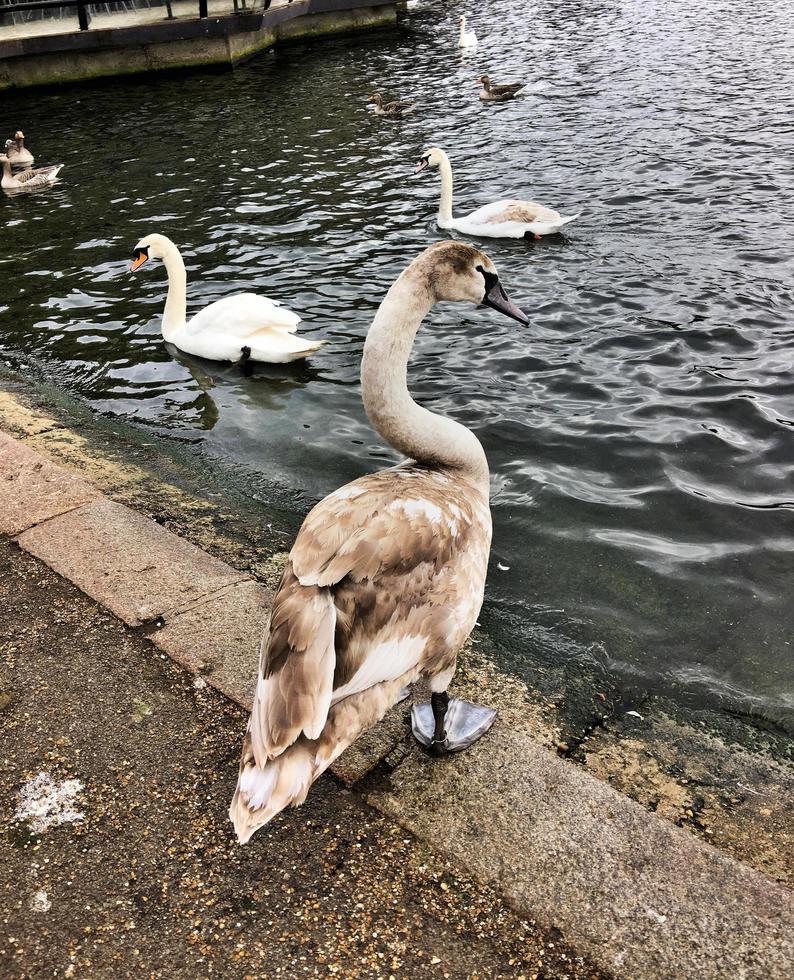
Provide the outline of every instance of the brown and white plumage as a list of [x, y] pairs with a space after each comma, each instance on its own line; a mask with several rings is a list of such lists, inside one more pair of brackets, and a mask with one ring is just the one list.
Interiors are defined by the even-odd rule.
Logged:
[[444, 692], [454, 674], [457, 653], [472, 629], [482, 603], [491, 536], [488, 465], [478, 439], [462, 425], [422, 409], [411, 399], [406, 386], [406, 365], [419, 324], [438, 299], [464, 299], [485, 303], [527, 322], [505, 297], [489, 259], [471, 246], [444, 241], [423, 252], [392, 286], [369, 330], [362, 363], [362, 392], [369, 419], [383, 437], [411, 459], [397, 467], [361, 477], [329, 495], [310, 512], [299, 531], [273, 602], [270, 623], [262, 644], [254, 704], [243, 748], [239, 779], [229, 813], [241, 843], [286, 806], [303, 802], [311, 784], [343, 750], [398, 700], [401, 690], [421, 674], [430, 678], [431, 690]]
[[578, 213], [567, 217], [552, 209], [532, 201], [512, 200], [499, 200], [483, 206], [463, 217], [454, 217], [452, 211], [453, 189], [453, 179], [451, 163], [446, 153], [436, 146], [425, 152], [416, 165], [417, 173], [429, 168], [439, 168], [441, 180], [441, 193], [437, 218], [439, 228], [457, 230], [472, 236], [494, 238], [536, 238], [560, 232], [566, 225], [579, 217]]
[[414, 103], [399, 101], [391, 101], [384, 103], [381, 94], [376, 92], [369, 97], [368, 101], [374, 105], [374, 114], [401, 117], [413, 111], [415, 107]]
[[13, 166], [31, 166], [34, 161], [34, 157], [30, 150], [24, 145], [24, 133], [20, 130], [16, 130], [13, 140], [6, 140], [5, 147], [5, 154]]
[[13, 174], [10, 159], [5, 155], [1, 155], [0, 160], [3, 170], [3, 174], [0, 186], [6, 190], [32, 190], [48, 186], [54, 182], [64, 164], [59, 164], [43, 168], [29, 169]]
[[494, 85], [491, 83], [488, 75], [482, 75], [477, 80], [481, 87], [479, 96], [482, 101], [506, 101], [512, 99], [525, 87], [523, 83], [516, 83], [500, 85]]

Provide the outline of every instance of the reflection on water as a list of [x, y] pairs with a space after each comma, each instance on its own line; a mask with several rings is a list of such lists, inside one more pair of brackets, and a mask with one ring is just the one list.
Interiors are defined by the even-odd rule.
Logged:
[[[52, 380], [97, 408], [197, 443], [200, 452], [229, 459], [241, 483], [260, 493], [272, 484], [302, 488], [304, 504], [393, 457], [366, 425], [357, 386], [365, 329], [392, 279], [421, 248], [442, 236], [435, 227], [438, 175], [411, 176], [419, 151], [437, 143], [452, 156], [460, 213], [502, 196], [532, 197], [580, 217], [563, 240], [484, 242], [510, 294], [533, 318], [526, 332], [484, 311], [444, 304], [421, 332], [415, 353], [413, 390], [420, 401], [473, 427], [486, 446], [494, 476], [495, 551], [484, 618], [517, 669], [560, 659], [591, 663], [620, 679], [783, 712], [792, 706], [794, 439], [791, 222], [792, 29], [781, 6], [762, 9], [748, 0], [594, 3], [504, 1], [471, 18], [481, 44], [474, 54], [455, 48], [458, 8], [440, 4], [419, 9], [394, 32], [282, 48], [228, 74], [132, 80], [4, 98], [4, 129], [23, 125], [38, 163], [64, 160], [63, 182], [46, 195], [2, 200], [5, 229], [0, 265], [4, 349], [44, 366]], [[127, 272], [130, 247], [146, 232], [162, 231], [181, 245], [187, 266], [189, 311], [239, 290], [260, 291], [304, 316], [301, 333], [330, 341], [309, 365], [257, 369], [253, 375], [186, 357], [163, 344], [158, 330], [166, 286], [162, 267], [133, 278]], [[505, 104], [480, 104], [474, 79], [486, 69], [494, 81], [526, 80], [526, 95]], [[390, 98], [414, 98], [420, 108], [402, 121], [371, 117], [365, 99], [376, 88]]]

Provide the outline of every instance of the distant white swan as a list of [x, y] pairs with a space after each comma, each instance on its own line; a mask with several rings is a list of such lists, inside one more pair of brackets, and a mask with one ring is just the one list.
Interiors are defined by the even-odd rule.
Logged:
[[131, 271], [138, 270], [149, 258], [161, 258], [164, 262], [168, 277], [168, 291], [162, 322], [162, 332], [164, 339], [186, 353], [216, 361], [282, 363], [303, 358], [319, 349], [324, 341], [306, 341], [294, 336], [300, 317], [267, 298], [250, 293], [239, 293], [210, 304], [188, 321], [186, 317], [186, 270], [179, 250], [171, 240], [161, 234], [151, 234], [141, 239], [135, 247]]
[[465, 16], [461, 16], [460, 21], [460, 32], [458, 44], [458, 48], [469, 48], [477, 46], [478, 43], [476, 34], [473, 30], [469, 31], [466, 31], [466, 26], [467, 20]]
[[440, 169], [441, 181], [441, 194], [437, 222], [441, 229], [455, 229], [471, 236], [498, 238], [520, 238], [532, 236], [537, 239], [543, 236], [559, 232], [565, 225], [579, 217], [579, 213], [565, 218], [556, 211], [531, 201], [513, 200], [502, 200], [483, 206], [463, 217], [455, 218], [452, 213], [453, 181], [451, 164], [446, 153], [439, 148], [431, 148], [421, 157], [416, 166], [416, 174], [430, 167]]

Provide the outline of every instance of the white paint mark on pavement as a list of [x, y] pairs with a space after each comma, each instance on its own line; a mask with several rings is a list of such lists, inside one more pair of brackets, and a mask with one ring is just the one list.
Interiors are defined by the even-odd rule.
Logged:
[[51, 902], [45, 890], [38, 890], [31, 899], [30, 906], [31, 910], [35, 912], [47, 912], [51, 907]]
[[83, 785], [77, 778], [56, 782], [48, 772], [40, 772], [37, 776], [27, 781], [19, 791], [19, 800], [14, 819], [21, 821], [27, 821], [32, 832], [39, 834], [54, 826], [82, 821], [85, 815], [76, 807], [76, 798], [83, 789]]

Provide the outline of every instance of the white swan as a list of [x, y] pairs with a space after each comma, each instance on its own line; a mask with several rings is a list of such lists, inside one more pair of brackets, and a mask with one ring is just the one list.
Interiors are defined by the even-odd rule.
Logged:
[[162, 333], [165, 340], [189, 354], [217, 361], [283, 363], [306, 357], [320, 348], [325, 341], [306, 341], [294, 336], [300, 317], [267, 298], [250, 293], [239, 293], [210, 304], [188, 321], [186, 317], [186, 270], [179, 250], [171, 240], [161, 234], [150, 234], [141, 239], [135, 247], [131, 271], [138, 270], [149, 258], [161, 258], [164, 262], [168, 277], [168, 292], [162, 322]]
[[467, 20], [465, 16], [460, 16], [460, 31], [458, 45], [459, 48], [467, 48], [476, 47], [478, 42], [476, 34], [473, 30], [469, 31], [466, 30], [466, 26]]
[[430, 678], [431, 703], [413, 708], [413, 734], [436, 754], [467, 748], [492, 725], [495, 711], [447, 697], [458, 653], [474, 625], [482, 602], [490, 547], [489, 472], [484, 450], [475, 435], [462, 425], [417, 406], [405, 384], [408, 360], [420, 323], [440, 299], [484, 303], [526, 325], [529, 320], [506, 296], [491, 260], [471, 245], [446, 241], [432, 246], [415, 259], [390, 288], [372, 323], [365, 343], [361, 372], [363, 403], [374, 429], [409, 460], [393, 468], [363, 476], [326, 497], [308, 515], [299, 532], [273, 601], [269, 628], [262, 641], [257, 685], [230, 814], [241, 844], [285, 806], [302, 804], [313, 782], [341, 752], [400, 699], [401, 691], [421, 674]]
[[454, 229], [475, 237], [512, 238], [533, 237], [539, 240], [542, 236], [559, 232], [565, 225], [579, 217], [579, 213], [566, 217], [549, 208], [531, 201], [513, 200], [502, 200], [483, 206], [463, 217], [454, 218], [452, 212], [453, 181], [451, 164], [446, 153], [437, 147], [425, 152], [416, 165], [415, 172], [419, 173], [429, 167], [440, 169], [441, 183], [441, 194], [437, 222], [441, 229]]

